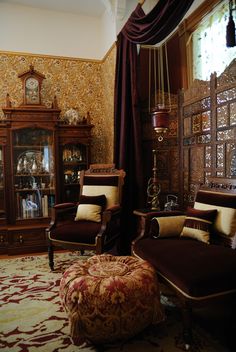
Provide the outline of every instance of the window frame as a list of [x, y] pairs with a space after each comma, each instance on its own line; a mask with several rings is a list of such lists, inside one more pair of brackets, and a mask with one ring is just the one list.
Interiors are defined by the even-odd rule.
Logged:
[[185, 90], [190, 86], [193, 81], [193, 73], [192, 69], [193, 65], [192, 50], [192, 34], [205, 17], [207, 15], [214, 10], [217, 5], [224, 1], [222, 0], [205, 0], [192, 14], [181, 23], [178, 29], [179, 35], [181, 55], [182, 67], [182, 86]]

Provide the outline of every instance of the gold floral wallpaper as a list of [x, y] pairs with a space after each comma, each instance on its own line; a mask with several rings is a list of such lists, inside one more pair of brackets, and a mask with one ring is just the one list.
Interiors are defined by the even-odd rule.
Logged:
[[[113, 112], [115, 64], [116, 49], [114, 44], [110, 50], [102, 61], [88, 60], [48, 56], [0, 52], [0, 107], [6, 106], [6, 94], [9, 93], [12, 106], [19, 106], [22, 101], [23, 93], [21, 80], [18, 78], [18, 74], [28, 70], [31, 63], [36, 70], [45, 75], [46, 79], [43, 81], [42, 92], [42, 103], [50, 108], [55, 94], [57, 97], [58, 105], [61, 110], [60, 118], [63, 119], [66, 111], [71, 108], [75, 108], [81, 116], [86, 116], [88, 111], [90, 114], [91, 122], [94, 126], [92, 133], [93, 137], [91, 155], [91, 162], [96, 163], [109, 163], [113, 161]], [[0, 119], [5, 118], [0, 108]]]

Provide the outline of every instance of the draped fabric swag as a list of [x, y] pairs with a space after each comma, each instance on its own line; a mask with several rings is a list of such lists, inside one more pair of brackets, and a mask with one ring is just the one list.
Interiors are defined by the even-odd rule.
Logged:
[[114, 118], [115, 122], [114, 161], [118, 168], [123, 168], [126, 172], [126, 177], [124, 189], [123, 214], [124, 212], [123, 225], [124, 227], [123, 242], [124, 251], [127, 251], [133, 232], [132, 212], [134, 208], [144, 206], [145, 194], [145, 189], [142, 174], [142, 164], [141, 125], [139, 101], [138, 86], [138, 59], [137, 44], [144, 44], [153, 45], [161, 41], [172, 32], [172, 31], [179, 23], [193, 2], [193, 0], [159, 0], [156, 6], [146, 15], [139, 3], [136, 8], [121, 31], [118, 35], [117, 40], [116, 75], [115, 80], [115, 109]]

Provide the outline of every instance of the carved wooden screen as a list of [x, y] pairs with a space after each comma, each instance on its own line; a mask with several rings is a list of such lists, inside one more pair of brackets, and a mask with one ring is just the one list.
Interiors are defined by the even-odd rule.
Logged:
[[193, 203], [196, 190], [201, 183], [208, 183], [211, 177], [224, 178], [236, 178], [236, 60], [234, 60], [222, 74], [218, 78], [213, 74], [209, 82], [203, 81], [195, 81], [190, 89], [180, 93], [180, 135], [181, 139], [180, 143], [181, 153], [181, 193], [182, 204], [185, 206]]

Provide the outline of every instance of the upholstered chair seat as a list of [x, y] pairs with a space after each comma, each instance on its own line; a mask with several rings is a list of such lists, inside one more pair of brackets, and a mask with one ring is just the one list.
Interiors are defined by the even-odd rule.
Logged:
[[60, 225], [53, 229], [50, 234], [50, 239], [53, 240], [61, 241], [65, 241], [65, 232], [66, 234], [66, 241], [73, 243], [77, 243], [78, 241], [78, 232], [79, 234], [79, 239], [82, 243], [95, 244], [95, 239], [101, 228], [101, 223], [91, 222], [93, 221], [88, 221], [72, 222], [70, 221]]

